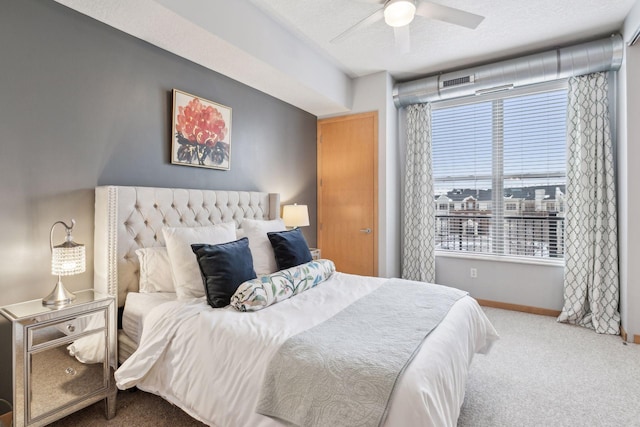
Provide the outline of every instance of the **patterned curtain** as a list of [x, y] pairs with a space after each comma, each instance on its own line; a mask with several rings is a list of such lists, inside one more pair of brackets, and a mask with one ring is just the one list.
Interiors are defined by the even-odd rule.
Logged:
[[435, 279], [435, 258], [434, 253], [435, 231], [435, 204], [432, 177], [431, 142], [431, 104], [419, 104], [407, 107], [407, 132], [406, 165], [403, 208], [403, 248], [402, 277], [406, 279], [422, 281], [433, 283]]
[[558, 321], [580, 325], [593, 329], [598, 333], [619, 334], [620, 315], [618, 311], [619, 291], [617, 237], [617, 224], [614, 161], [609, 119], [607, 72], [570, 78], [567, 123], [567, 168], [564, 294], [564, 307]]

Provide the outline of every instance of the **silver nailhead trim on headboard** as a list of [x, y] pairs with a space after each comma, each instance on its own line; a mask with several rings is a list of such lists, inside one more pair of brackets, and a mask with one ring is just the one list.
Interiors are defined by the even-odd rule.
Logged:
[[117, 232], [118, 228], [117, 223], [118, 197], [116, 187], [108, 187], [108, 200], [107, 204], [108, 214], [108, 231], [107, 241], [108, 271], [108, 293], [115, 296], [117, 303], [118, 291], [118, 286], [117, 245], [118, 241]]

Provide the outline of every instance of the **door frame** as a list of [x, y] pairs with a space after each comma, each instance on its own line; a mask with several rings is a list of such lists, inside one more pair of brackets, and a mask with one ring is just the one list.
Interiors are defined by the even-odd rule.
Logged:
[[321, 146], [322, 142], [321, 125], [327, 123], [333, 123], [369, 117], [373, 119], [373, 137], [374, 139], [373, 156], [373, 220], [372, 231], [374, 235], [373, 244], [373, 251], [374, 255], [373, 264], [373, 276], [378, 276], [379, 255], [378, 246], [379, 237], [378, 230], [378, 218], [379, 214], [378, 195], [378, 153], [379, 149], [378, 126], [378, 111], [367, 112], [333, 117], [318, 120], [317, 131], [317, 169], [316, 173], [317, 189], [317, 245], [322, 251], [322, 238], [321, 225], [323, 221], [322, 202], [322, 188], [321, 175], [322, 165]]

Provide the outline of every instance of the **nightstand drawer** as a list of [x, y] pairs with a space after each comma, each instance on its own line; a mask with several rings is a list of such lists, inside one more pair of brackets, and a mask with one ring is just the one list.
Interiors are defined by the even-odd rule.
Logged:
[[109, 380], [107, 336], [104, 330], [86, 335], [76, 340], [73, 344], [98, 361], [98, 363], [82, 363], [75, 357], [71, 356], [67, 348], [68, 342], [28, 354], [28, 362], [27, 376], [31, 393], [30, 399], [27, 399], [27, 425], [49, 416], [60, 408], [80, 402], [97, 393], [103, 393], [109, 388]]
[[67, 341], [71, 338], [94, 331], [104, 330], [106, 326], [108, 313], [106, 309], [101, 309], [92, 313], [63, 318], [46, 324], [28, 327], [28, 351], [36, 349], [45, 344], [52, 344], [59, 340]]

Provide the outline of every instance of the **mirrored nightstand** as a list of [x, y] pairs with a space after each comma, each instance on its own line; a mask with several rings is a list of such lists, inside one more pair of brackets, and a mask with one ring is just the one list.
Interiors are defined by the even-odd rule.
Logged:
[[116, 393], [113, 371], [115, 367], [115, 311], [113, 298], [90, 290], [76, 292], [76, 300], [62, 307], [43, 306], [40, 299], [7, 306], [0, 308], [0, 328], [3, 339], [10, 336], [12, 342], [2, 343], [0, 351], [11, 351], [12, 366], [1, 366], [2, 378], [13, 378], [13, 422], [15, 427], [30, 426], [43, 426], [100, 400], [104, 399], [107, 419], [115, 417]]

